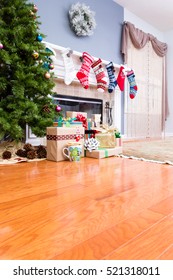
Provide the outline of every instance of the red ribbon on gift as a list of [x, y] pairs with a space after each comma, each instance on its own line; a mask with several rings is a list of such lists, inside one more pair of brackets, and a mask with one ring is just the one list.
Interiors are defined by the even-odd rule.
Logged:
[[83, 124], [83, 126], [86, 130], [87, 126], [87, 118], [81, 114], [77, 114], [76, 119], [76, 121], [82, 122]]

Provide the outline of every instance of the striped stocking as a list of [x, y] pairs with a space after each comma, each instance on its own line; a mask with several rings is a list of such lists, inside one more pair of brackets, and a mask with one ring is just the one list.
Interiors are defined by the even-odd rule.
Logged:
[[95, 73], [97, 82], [97, 90], [100, 92], [104, 92], [107, 84], [107, 79], [105, 75], [103, 67], [101, 63], [103, 62], [101, 61], [103, 60], [99, 59], [93, 63], [92, 66], [93, 69]]
[[93, 59], [87, 52], [83, 52], [82, 59], [82, 64], [80, 70], [77, 72], [76, 76], [82, 85], [85, 89], [88, 89], [89, 85], [89, 74], [91, 66], [92, 62], [93, 64]]

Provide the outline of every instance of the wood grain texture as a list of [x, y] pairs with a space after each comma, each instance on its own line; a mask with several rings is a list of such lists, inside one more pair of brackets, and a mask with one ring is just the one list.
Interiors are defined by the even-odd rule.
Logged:
[[115, 157], [102, 159], [82, 158], [81, 162], [56, 162], [46, 161], [23, 163], [7, 166], [0, 166], [0, 259], [14, 260], [21, 259], [108, 259], [166, 259], [172, 256], [173, 206], [172, 202], [173, 196], [173, 166], [143, 162]]

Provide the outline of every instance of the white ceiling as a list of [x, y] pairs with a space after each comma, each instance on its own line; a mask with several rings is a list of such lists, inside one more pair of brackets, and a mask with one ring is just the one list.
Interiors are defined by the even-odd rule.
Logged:
[[163, 32], [173, 29], [173, 0], [114, 0], [115, 2], [128, 10], [134, 14], [150, 24], [154, 27]]

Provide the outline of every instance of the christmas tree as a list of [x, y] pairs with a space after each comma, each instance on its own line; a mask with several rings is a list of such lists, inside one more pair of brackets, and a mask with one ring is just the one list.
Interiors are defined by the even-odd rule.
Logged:
[[28, 124], [34, 134], [39, 137], [45, 136], [46, 131], [46, 127], [51, 126], [55, 118], [62, 113], [58, 112], [50, 97], [53, 93], [52, 91], [54, 86], [53, 73], [51, 70], [53, 66], [51, 58], [52, 53], [46, 47], [42, 40], [46, 35], [39, 33], [39, 17], [37, 14], [37, 6], [26, 0], [0, 0], [0, 138], [7, 136], [14, 140], [23, 140], [25, 136], [25, 132], [26, 124]]

